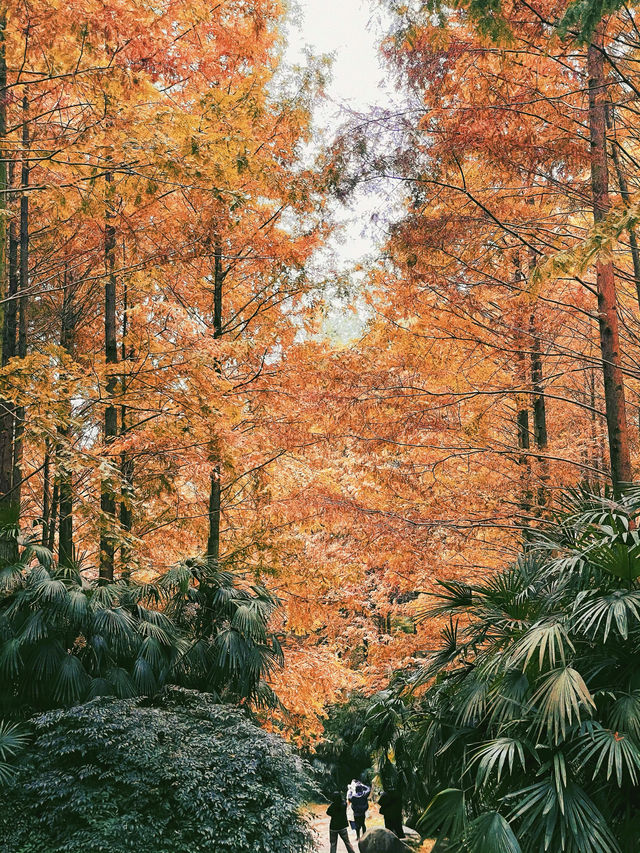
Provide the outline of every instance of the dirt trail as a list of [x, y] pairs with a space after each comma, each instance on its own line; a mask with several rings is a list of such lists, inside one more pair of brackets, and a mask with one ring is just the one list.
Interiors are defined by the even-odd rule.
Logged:
[[[316, 849], [317, 853], [329, 853], [330, 848], [329, 843], [329, 817], [325, 814], [327, 805], [315, 805], [310, 808], [311, 816], [311, 822], [312, 828], [317, 832], [317, 844]], [[384, 825], [382, 817], [379, 813], [377, 808], [374, 804], [369, 811], [367, 817], [367, 828], [371, 828]], [[349, 836], [354, 850], [358, 851], [355, 831], [349, 829]], [[338, 840], [338, 853], [345, 853], [346, 849], [342, 841]]]
[[[329, 824], [330, 820], [325, 814], [327, 805], [314, 805], [310, 807], [310, 822], [317, 835], [316, 853], [329, 853], [330, 849], [329, 838]], [[377, 807], [374, 803], [368, 813], [366, 824], [368, 830], [379, 826], [384, 826], [384, 822], [382, 817], [379, 813]], [[349, 838], [356, 853], [358, 853], [358, 849], [355, 831], [349, 829]], [[346, 849], [342, 841], [338, 841], [337, 853], [346, 853]], [[426, 842], [423, 849], [424, 853], [428, 853], [431, 847], [431, 842]]]

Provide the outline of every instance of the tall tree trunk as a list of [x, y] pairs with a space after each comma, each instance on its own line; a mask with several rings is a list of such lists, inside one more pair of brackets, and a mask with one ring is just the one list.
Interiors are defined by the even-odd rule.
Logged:
[[48, 539], [47, 546], [52, 553], [55, 546], [55, 537], [57, 522], [57, 517], [59, 501], [59, 486], [58, 482], [55, 482], [53, 488], [51, 503], [51, 511], [48, 532]]
[[[106, 384], [107, 403], [104, 419], [104, 438], [107, 449], [117, 436], [118, 423], [117, 410], [112, 400], [118, 383], [115, 372], [111, 366], [118, 363], [116, 332], [116, 282], [115, 267], [116, 233], [113, 218], [111, 192], [112, 173], [107, 173], [106, 180], [105, 247], [105, 297], [104, 301], [105, 321], [105, 360], [109, 373]], [[114, 533], [113, 528], [116, 522], [116, 503], [111, 476], [101, 482], [101, 510], [100, 559], [99, 576], [104, 581], [112, 581], [114, 577]]]
[[[60, 565], [70, 566], [74, 559], [73, 528], [73, 482], [70, 462], [71, 418], [71, 400], [66, 400], [65, 405], [65, 417], [58, 428], [57, 475], [59, 510], [59, 526], [58, 559]], [[75, 332], [75, 317], [73, 301], [73, 284], [65, 268], [60, 343], [69, 356], [73, 356]]]
[[[222, 470], [219, 457], [219, 448], [214, 444], [211, 455], [212, 468], [210, 480], [209, 511], [208, 510], [209, 532], [207, 546], [207, 560], [212, 565], [219, 566], [220, 546], [221, 503], [221, 484]], [[223, 286], [225, 275], [222, 264], [222, 249], [219, 241], [216, 237], [214, 252], [214, 339], [220, 339], [223, 333], [222, 312], [222, 306]]]
[[[616, 289], [612, 261], [597, 261], [596, 272], [598, 299], [598, 314], [608, 433], [612, 483], [615, 493], [619, 493], [624, 484], [630, 482], [632, 478], [625, 400], [625, 392], [619, 339]], [[603, 22], [598, 27], [587, 52], [587, 62], [589, 93], [589, 122], [591, 149], [591, 184], [594, 221], [598, 223], [606, 216], [610, 208], [607, 155], [607, 99], [603, 52], [604, 48]]]
[[[525, 542], [528, 538], [528, 521], [531, 511], [532, 498], [531, 489], [531, 463], [529, 453], [531, 440], [529, 402], [529, 396], [519, 390], [516, 394], [516, 418], [517, 444], [520, 452], [518, 456], [518, 463], [521, 469], [521, 486], [520, 507], [522, 516], [523, 534]], [[517, 333], [515, 340], [518, 349], [517, 360], [517, 384], [521, 389], [528, 384], [528, 370], [525, 340], [521, 333]], [[518, 256], [516, 260], [515, 285], [517, 291], [521, 291], [525, 278]], [[520, 330], [524, 327], [520, 324]]]
[[46, 437], [43, 465], [43, 489], [42, 512], [42, 529], [41, 544], [46, 548], [49, 536], [49, 527], [51, 511], [51, 496], [50, 492], [51, 482], [51, 464], [50, 439]]
[[[124, 537], [121, 547], [121, 570], [123, 578], [129, 578], [131, 573], [131, 549], [126, 539], [127, 535], [131, 532], [133, 520], [132, 516], [133, 478], [134, 470], [133, 461], [128, 453], [123, 450], [120, 460], [120, 468], [122, 483], [122, 492], [120, 506], [120, 522]], [[129, 293], [126, 278], [123, 284], [123, 308], [121, 354], [122, 361], [132, 361], [134, 353], [132, 344], [127, 342], [128, 330]], [[127, 378], [123, 370], [121, 382], [123, 403], [120, 408], [121, 414], [120, 434], [125, 434], [128, 424], [127, 407], [124, 401], [127, 388]], [[123, 246], [123, 259], [124, 257], [124, 244]]]
[[[16, 494], [13, 488], [15, 412], [15, 405], [11, 400], [0, 399], [0, 525], [17, 521], [19, 510], [16, 500]], [[15, 217], [11, 217], [9, 224], [9, 277], [7, 293], [8, 299], [2, 315], [3, 323], [3, 337], [1, 362], [3, 367], [16, 355], [17, 331], [18, 257], [18, 241]], [[4, 562], [3, 550], [5, 546], [15, 552], [9, 560], [13, 561], [17, 554], [16, 544], [8, 546], [0, 540], [0, 562]], [[8, 196], [13, 185], [14, 165], [12, 160], [9, 165], [9, 176], [6, 188]], [[0, 221], [0, 232], [4, 235], [6, 227], [4, 221]], [[7, 270], [0, 262], [0, 270]], [[0, 105], [0, 115], [3, 109]]]
[[[19, 520], [19, 504], [16, 500], [13, 488], [13, 453], [14, 407], [9, 401], [0, 398], [0, 566], [15, 562], [18, 555], [17, 541], [12, 535], [1, 535], [2, 527], [17, 524]], [[6, 33], [6, 7], [4, 3], [0, 11], [0, 195], [2, 208], [6, 208], [8, 203], [7, 152], [4, 147], [7, 131], [7, 96]], [[5, 217], [0, 217], [0, 294], [3, 298], [7, 292], [7, 231]], [[0, 308], [2, 312], [3, 340], [6, 321], [4, 310]], [[9, 355], [2, 351], [2, 363], [6, 364]]]
[[[25, 359], [27, 354], [28, 297], [29, 277], [29, 199], [28, 195], [29, 177], [29, 135], [28, 98], [24, 96], [22, 102], [23, 119], [22, 126], [22, 159], [20, 209], [20, 253], [19, 276], [20, 296], [18, 304], [19, 308], [18, 339], [18, 358]], [[22, 473], [23, 441], [26, 414], [24, 405], [16, 408], [15, 425], [13, 475], [13, 487], [16, 494], [15, 499], [19, 508], [21, 495]]]
[[549, 473], [548, 466], [548, 461], [544, 453], [547, 447], [548, 439], [546, 417], [546, 407], [543, 382], [543, 371], [540, 338], [536, 325], [535, 316], [532, 312], [530, 319], [531, 345], [531, 378], [533, 393], [533, 435], [536, 448], [542, 453], [537, 457], [539, 482], [537, 492], [537, 515], [546, 505], [547, 498], [546, 496]]
[[[8, 300], [4, 309], [2, 364], [6, 365], [11, 358], [16, 354], [19, 283], [18, 272], [18, 240], [16, 218], [12, 216], [9, 221], [9, 263], [8, 267], [9, 273]], [[12, 189], [14, 181], [14, 164], [11, 160], [9, 167], [8, 188], [10, 197], [14, 195]]]

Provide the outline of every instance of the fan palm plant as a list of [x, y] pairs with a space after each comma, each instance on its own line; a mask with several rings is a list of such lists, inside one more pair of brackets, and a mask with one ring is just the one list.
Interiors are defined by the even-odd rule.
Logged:
[[[405, 704], [401, 722], [391, 731], [395, 754], [415, 805], [421, 809], [420, 829], [437, 840], [436, 849], [456, 853], [630, 853], [637, 850], [640, 827], [640, 589], [640, 536], [635, 522], [640, 514], [640, 490], [635, 488], [616, 501], [611, 496], [576, 492], [567, 495], [561, 512], [512, 567], [479, 584], [443, 583], [434, 603], [421, 614], [422, 618], [449, 616], [439, 647], [426, 655], [423, 665], [406, 675], [393, 700]], [[366, 721], [370, 737], [391, 714], [380, 709]], [[382, 696], [382, 705], [389, 706], [390, 698]]]
[[210, 692], [220, 701], [276, 702], [264, 679], [282, 662], [282, 653], [276, 639], [268, 631], [268, 621], [278, 602], [260, 587], [243, 587], [236, 576], [195, 560], [176, 566], [156, 584], [139, 584], [123, 579], [103, 585], [76, 567], [55, 566], [48, 551], [26, 542], [18, 562], [0, 568], [0, 711], [11, 715], [28, 713], [33, 710], [72, 705], [104, 694], [124, 698], [155, 693], [166, 684], [186, 685]]
[[16, 724], [0, 721], [0, 787], [13, 779], [15, 771], [12, 761], [25, 747], [28, 741], [28, 734]]

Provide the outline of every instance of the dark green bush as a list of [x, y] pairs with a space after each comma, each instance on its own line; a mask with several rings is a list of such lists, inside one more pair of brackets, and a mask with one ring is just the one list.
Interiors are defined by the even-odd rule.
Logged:
[[259, 729], [244, 710], [213, 704], [210, 696], [173, 688], [152, 704], [141, 698], [123, 700], [103, 697], [71, 709], [47, 713], [34, 719], [33, 740], [13, 782], [3, 792], [5, 796], [0, 822], [0, 851], [6, 853], [123, 853], [134, 850], [143, 853], [299, 853], [311, 850], [309, 830], [297, 811], [304, 781], [303, 767], [282, 740]]

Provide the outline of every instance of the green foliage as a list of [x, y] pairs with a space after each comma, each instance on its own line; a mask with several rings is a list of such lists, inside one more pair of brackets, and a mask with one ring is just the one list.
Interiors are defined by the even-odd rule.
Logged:
[[25, 747], [28, 741], [28, 734], [21, 728], [18, 725], [0, 721], [0, 786], [5, 784], [13, 778], [14, 770], [13, 760]]
[[237, 577], [195, 560], [182, 563], [167, 573], [156, 585], [131, 583], [123, 580], [105, 584], [86, 577], [76, 568], [54, 566], [46, 549], [25, 548], [20, 562], [0, 568], [0, 707], [5, 714], [26, 714], [35, 710], [66, 706], [105, 695], [126, 699], [138, 695], [152, 695], [168, 683], [209, 691], [221, 701], [273, 704], [276, 700], [264, 679], [282, 662], [282, 651], [266, 625], [277, 603], [262, 587], [241, 587]]
[[636, 851], [640, 824], [640, 681], [640, 587], [636, 565], [640, 490], [632, 487], [621, 499], [576, 490], [565, 497], [563, 509], [514, 566], [477, 585], [443, 584], [434, 606], [422, 615], [450, 616], [439, 647], [427, 654], [420, 668], [404, 675], [402, 688], [379, 695], [379, 708], [367, 716], [367, 736], [383, 745], [392, 745], [399, 771], [407, 781], [406, 793], [420, 815], [419, 828], [438, 839], [439, 848], [452, 853], [542, 853], [556, 849], [569, 853], [630, 853]]
[[[549, 22], [556, 25], [560, 34], [574, 38], [584, 43], [589, 42], [601, 19], [623, 7], [622, 0], [569, 0], [565, 7], [555, 10], [558, 17]], [[465, 9], [481, 34], [495, 41], [509, 41], [512, 34], [503, 0], [458, 0], [452, 6]], [[424, 11], [446, 18], [447, 4], [439, 0], [429, 0], [423, 4]]]
[[174, 688], [168, 690], [157, 700], [100, 698], [69, 710], [50, 712], [33, 720], [34, 740], [14, 782], [6, 790], [0, 822], [0, 853], [123, 853], [136, 850], [157, 853], [304, 853], [311, 849], [309, 831], [298, 811], [304, 769], [283, 741], [257, 727], [243, 710], [213, 704], [210, 696]]
[[328, 707], [327, 717], [324, 723], [323, 739], [318, 745], [314, 754], [308, 756], [315, 769], [322, 792], [328, 799], [335, 790], [344, 791], [353, 778], [368, 779], [372, 774], [372, 753], [368, 745], [359, 738], [367, 714], [373, 701], [359, 693], [352, 693], [347, 702]]

